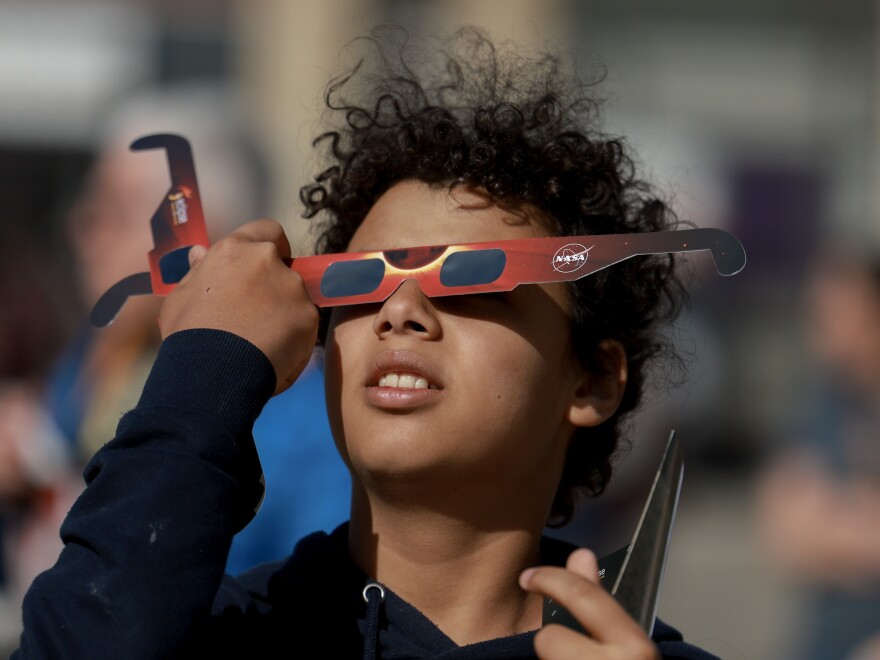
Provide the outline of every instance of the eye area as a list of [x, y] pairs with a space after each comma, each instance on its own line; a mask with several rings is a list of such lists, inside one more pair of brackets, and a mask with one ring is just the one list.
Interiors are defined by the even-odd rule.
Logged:
[[320, 286], [321, 294], [328, 298], [337, 298], [367, 294], [373, 292], [381, 285], [385, 272], [385, 264], [379, 259], [368, 259], [364, 260], [344, 261], [331, 264], [322, 275]]
[[488, 249], [456, 252], [448, 256], [443, 263], [440, 273], [440, 281], [442, 285], [449, 288], [480, 285], [488, 284], [495, 281], [501, 276], [505, 269], [507, 260], [505, 252], [499, 249]]

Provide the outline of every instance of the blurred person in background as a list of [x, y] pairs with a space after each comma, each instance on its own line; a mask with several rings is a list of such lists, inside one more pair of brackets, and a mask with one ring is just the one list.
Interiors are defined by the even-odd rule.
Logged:
[[794, 657], [815, 660], [880, 658], [880, 426], [880, 259], [837, 255], [821, 258], [810, 279], [805, 300], [808, 347], [818, 369], [818, 382], [807, 399], [797, 443], [764, 474], [758, 498], [760, 531], [774, 562], [810, 588], [812, 600], [801, 644]]
[[[247, 138], [239, 132], [237, 119], [223, 109], [231, 104], [226, 95], [211, 88], [197, 87], [144, 92], [117, 105], [102, 124], [98, 153], [85, 186], [66, 218], [65, 227], [78, 270], [80, 291], [86, 313], [106, 290], [123, 278], [146, 267], [146, 254], [153, 246], [149, 221], [170, 184], [165, 153], [159, 150], [133, 154], [127, 147], [133, 140], [147, 133], [174, 132], [188, 136], [193, 144], [209, 233], [213, 241], [234, 229], [240, 213], [249, 218], [262, 195], [260, 177]], [[114, 431], [121, 411], [136, 403], [160, 338], [156, 323], [160, 301], [150, 295], [131, 298], [112, 325], [96, 331], [84, 319], [81, 332], [55, 371], [48, 401], [62, 431], [77, 447], [86, 461]]]
[[[190, 139], [209, 235], [213, 242], [259, 212], [267, 196], [265, 164], [228, 95], [207, 87], [189, 86], [145, 93], [117, 107], [105, 128], [106, 136], [90, 182], [70, 216], [70, 239], [82, 271], [82, 286], [87, 309], [115, 282], [147, 267], [146, 253], [153, 247], [149, 220], [171, 183], [163, 151], [132, 153], [127, 146], [135, 139], [149, 133], [179, 133]], [[269, 488], [256, 520], [235, 539], [229, 557], [228, 571], [238, 573], [256, 564], [285, 557], [300, 537], [316, 529], [332, 529], [348, 516], [349, 474], [333, 448], [325, 410], [322, 367], [315, 359], [295, 387], [266, 406], [254, 429]], [[121, 414], [136, 405], [160, 341], [157, 320], [161, 299], [140, 295], [129, 300], [113, 324], [100, 330], [87, 327], [60, 367], [49, 399], [62, 427], [86, 461], [114, 432]], [[298, 420], [298, 442], [290, 443], [291, 420]], [[291, 466], [308, 466], [292, 479]]]
[[[98, 153], [84, 187], [65, 219], [65, 229], [75, 258], [82, 308], [86, 314], [106, 290], [125, 277], [147, 268], [147, 253], [153, 246], [149, 220], [171, 184], [163, 151], [132, 153], [127, 146], [142, 134], [179, 132], [191, 141], [209, 235], [213, 242], [236, 227], [242, 218], [254, 217], [266, 197], [262, 159], [231, 109], [235, 104], [214, 88], [188, 88], [145, 92], [118, 105], [103, 124]], [[9, 534], [5, 559], [16, 618], [20, 617], [20, 598], [36, 574], [52, 565], [61, 549], [60, 524], [83, 485], [79, 472], [86, 461], [111, 436], [122, 414], [136, 405], [161, 340], [157, 323], [161, 299], [150, 296], [131, 297], [112, 325], [95, 330], [85, 321], [54, 366], [40, 394], [34, 392], [25, 425], [24, 412], [2, 416], [3, 446], [27, 449], [22, 461], [57, 491], [51, 507], [29, 508], [29, 515], [17, 521], [17, 532]], [[295, 386], [267, 405], [254, 430], [269, 487], [258, 517], [234, 540], [227, 569], [234, 574], [259, 563], [287, 556], [300, 537], [317, 529], [331, 529], [347, 517], [350, 478], [331, 441], [324, 404], [322, 367], [315, 359]], [[297, 420], [297, 443], [290, 442], [291, 420]], [[23, 477], [2, 479], [4, 492]], [[8, 471], [19, 472], [12, 461], [0, 459]], [[291, 479], [292, 466], [303, 466], [302, 475]], [[53, 327], [54, 322], [43, 318], [42, 326]]]

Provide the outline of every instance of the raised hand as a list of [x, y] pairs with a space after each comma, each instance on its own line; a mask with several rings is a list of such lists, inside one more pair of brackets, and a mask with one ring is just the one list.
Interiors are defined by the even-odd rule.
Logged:
[[300, 277], [283, 262], [291, 256], [290, 246], [281, 226], [272, 220], [258, 220], [244, 225], [206, 250], [198, 245], [190, 251], [190, 270], [177, 287], [165, 300], [161, 309], [159, 323], [163, 338], [175, 332], [188, 329], [207, 328], [228, 331], [248, 340], [266, 355], [274, 367], [277, 379], [276, 394], [289, 387], [307, 365], [316, 340], [318, 323], [318, 312], [307, 296]]

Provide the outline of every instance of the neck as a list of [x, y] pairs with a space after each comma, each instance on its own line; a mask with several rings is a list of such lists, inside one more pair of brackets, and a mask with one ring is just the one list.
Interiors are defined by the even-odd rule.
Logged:
[[418, 609], [459, 645], [510, 635], [540, 627], [541, 597], [524, 592], [518, 585], [519, 572], [539, 563], [539, 545], [547, 513], [547, 506], [516, 502], [505, 498], [495, 498], [479, 509], [471, 498], [467, 500], [466, 515], [449, 504], [443, 511], [414, 504], [411, 497], [404, 506], [401, 499], [382, 497], [357, 483], [354, 488], [349, 543], [354, 561], [366, 572]]

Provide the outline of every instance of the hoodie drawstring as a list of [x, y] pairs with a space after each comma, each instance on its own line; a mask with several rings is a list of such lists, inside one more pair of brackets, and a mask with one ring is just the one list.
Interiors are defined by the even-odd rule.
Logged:
[[362, 593], [364, 600], [367, 604], [367, 609], [364, 640], [364, 652], [363, 656], [364, 660], [374, 660], [378, 657], [379, 637], [379, 618], [381, 606], [385, 599], [385, 591], [382, 585], [376, 582], [372, 581], [365, 586]]

